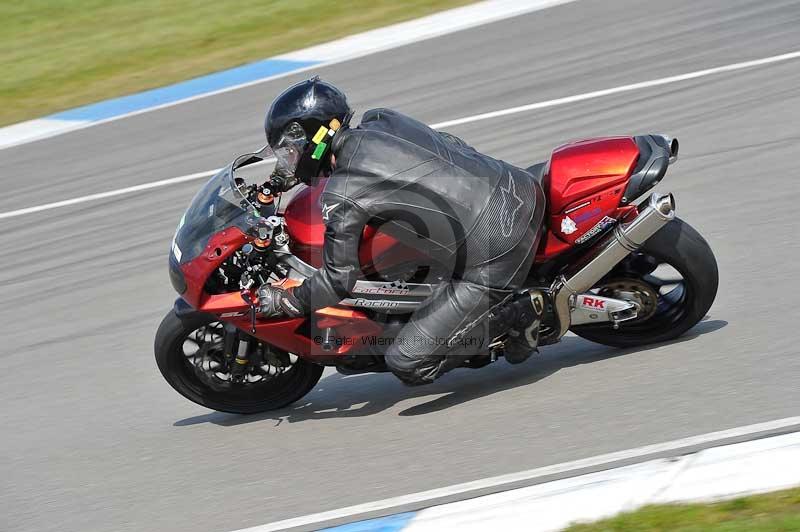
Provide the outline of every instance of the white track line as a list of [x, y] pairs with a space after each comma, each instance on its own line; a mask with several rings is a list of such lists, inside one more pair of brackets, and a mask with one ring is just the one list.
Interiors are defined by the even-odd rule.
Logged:
[[236, 532], [267, 532], [298, 527], [308, 527], [312, 528], [334, 520], [416, 505], [449, 497], [472, 493], [478, 490], [485, 490], [523, 482], [529, 482], [539, 478], [592, 468], [628, 460], [634, 460], [661, 453], [667, 453], [728, 440], [800, 425], [800, 417], [792, 417], [705, 434], [687, 438], [597, 456], [585, 459], [484, 479], [348, 507], [275, 522], [240, 530]]
[[432, 127], [446, 127], [499, 117], [524, 112], [582, 101], [632, 91], [700, 78], [711, 75], [734, 71], [800, 58], [800, 51], [793, 52], [750, 61], [741, 62], [664, 78], [615, 87], [552, 100], [499, 110], [448, 121], [437, 124]]
[[[432, 128], [443, 128], [525, 112], [593, 99], [616, 94], [685, 81], [722, 73], [731, 72], [800, 58], [800, 50], [790, 53], [782, 54], [755, 60], [741, 62], [713, 68], [637, 83], [550, 100], [465, 117], [433, 124]], [[68, 206], [189, 181], [213, 175], [217, 170], [210, 170], [187, 175], [124, 188], [16, 210], [0, 213], [0, 219], [10, 218], [56, 208]]]
[[198, 179], [211, 176], [220, 170], [216, 169], [162, 180], [104, 192], [89, 195], [56, 202], [30, 207], [4, 213], [0, 213], [0, 219], [14, 217], [78, 204], [112, 197], [151, 189]]

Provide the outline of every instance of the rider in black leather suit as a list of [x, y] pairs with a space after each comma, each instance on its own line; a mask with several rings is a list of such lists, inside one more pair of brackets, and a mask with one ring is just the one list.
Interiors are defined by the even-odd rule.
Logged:
[[[422, 249], [449, 272], [427, 300], [415, 311], [384, 356], [389, 369], [407, 384], [426, 384], [480, 351], [489, 351], [485, 341], [498, 333], [490, 328], [486, 316], [513, 297], [526, 278], [533, 261], [545, 209], [545, 198], [540, 184], [524, 170], [482, 154], [453, 135], [436, 131], [409, 117], [388, 109], [375, 109], [365, 113], [358, 128], [340, 127], [330, 142], [332, 172], [322, 195], [322, 210], [326, 228], [322, 268], [293, 291], [281, 293], [279, 299], [283, 313], [296, 316], [338, 303], [349, 295], [361, 273], [357, 250], [366, 224], [376, 225], [407, 245]], [[319, 91], [323, 82], [312, 78], [307, 89]], [[522, 345], [527, 354], [536, 346]]]

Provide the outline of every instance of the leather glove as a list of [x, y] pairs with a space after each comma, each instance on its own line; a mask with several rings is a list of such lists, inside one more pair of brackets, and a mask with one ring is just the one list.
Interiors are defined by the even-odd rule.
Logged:
[[297, 184], [297, 180], [295, 176], [287, 172], [284, 168], [276, 166], [269, 178], [270, 189], [274, 192], [283, 192], [289, 190]]
[[306, 314], [305, 310], [300, 302], [292, 293], [292, 288], [286, 290], [268, 285], [264, 285], [258, 289], [259, 307], [259, 313], [266, 317], [277, 317], [282, 316], [295, 317], [299, 317]]

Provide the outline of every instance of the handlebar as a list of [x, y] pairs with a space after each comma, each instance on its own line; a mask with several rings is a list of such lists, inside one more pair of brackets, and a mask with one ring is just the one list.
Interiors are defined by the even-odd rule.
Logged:
[[267, 181], [271, 190], [278, 193], [287, 191], [297, 185], [298, 182], [295, 176], [287, 174], [283, 170], [276, 167], [271, 174]]

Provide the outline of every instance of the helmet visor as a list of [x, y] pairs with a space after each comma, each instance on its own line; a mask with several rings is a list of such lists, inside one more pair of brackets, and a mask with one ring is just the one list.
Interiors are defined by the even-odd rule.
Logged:
[[273, 148], [273, 152], [276, 159], [276, 170], [287, 176], [292, 176], [295, 174], [299, 161], [307, 143], [305, 132], [297, 122], [293, 122], [285, 129], [278, 142]]

